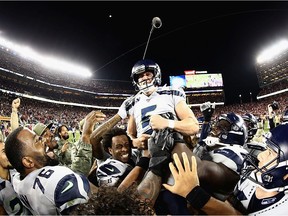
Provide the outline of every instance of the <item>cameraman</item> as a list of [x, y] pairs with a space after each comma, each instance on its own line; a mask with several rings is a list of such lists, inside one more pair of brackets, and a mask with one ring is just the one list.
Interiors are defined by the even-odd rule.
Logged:
[[279, 109], [279, 105], [278, 102], [274, 101], [273, 103], [268, 105], [268, 117], [270, 132], [274, 127], [275, 129], [276, 124], [275, 126], [275, 122], [274, 120], [276, 115], [275, 111]]

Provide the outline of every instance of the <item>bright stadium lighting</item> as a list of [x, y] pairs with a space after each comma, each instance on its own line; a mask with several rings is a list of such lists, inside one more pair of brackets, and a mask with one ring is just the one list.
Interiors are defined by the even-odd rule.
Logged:
[[11, 50], [17, 53], [22, 57], [36, 62], [46, 67], [47, 68], [79, 76], [85, 77], [87, 78], [92, 76], [92, 72], [87, 68], [83, 66], [74, 64], [59, 58], [44, 56], [36, 52], [36, 51], [29, 47], [16, 44], [0, 36], [0, 46], [1, 46], [5, 47], [7, 51]]
[[257, 63], [263, 63], [268, 61], [272, 59], [283, 52], [284, 51], [288, 49], [288, 41], [286, 39], [282, 39], [282, 40], [278, 42], [270, 47], [269, 47], [260, 54], [257, 58]]
[[53, 69], [69, 73], [69, 74], [80, 75], [84, 77], [91, 77], [92, 75], [91, 71], [87, 68], [65, 61], [56, 59], [57, 58], [49, 57], [42, 57], [40, 63], [44, 66]]

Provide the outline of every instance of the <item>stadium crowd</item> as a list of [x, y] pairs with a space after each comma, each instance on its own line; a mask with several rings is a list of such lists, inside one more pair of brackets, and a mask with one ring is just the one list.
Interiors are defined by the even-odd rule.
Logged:
[[[24, 125], [34, 125], [38, 122], [47, 123], [52, 121], [56, 125], [66, 124], [70, 131], [74, 131], [79, 122], [94, 108], [89, 108], [57, 104], [34, 100], [27, 98], [21, 98], [22, 107], [19, 110], [20, 122]], [[239, 115], [243, 115], [246, 113], [252, 113], [259, 119], [263, 119], [268, 121], [268, 116], [267, 105], [276, 100], [279, 104], [279, 108], [276, 112], [280, 119], [285, 110], [288, 103], [288, 92], [286, 92], [281, 94], [259, 100], [255, 102], [227, 105], [217, 105], [215, 111], [215, 116], [227, 113], [232, 110]], [[11, 108], [11, 102], [17, 96], [7, 93], [1, 93], [0, 116], [10, 116]], [[91, 104], [109, 107], [119, 107], [119, 103], [122, 103], [123, 100], [117, 99], [113, 100], [101, 99], [103, 100], [95, 99]], [[108, 118], [113, 116], [118, 110], [102, 109]], [[197, 118], [202, 117], [202, 114], [198, 106], [191, 108]], [[2, 121], [1, 126], [3, 134], [9, 125], [9, 123]], [[212, 97], [206, 96], [208, 97], [202, 97], [202, 100], [207, 101], [215, 102]], [[83, 103], [83, 98], [77, 102]], [[51, 98], [55, 100], [55, 97]]]

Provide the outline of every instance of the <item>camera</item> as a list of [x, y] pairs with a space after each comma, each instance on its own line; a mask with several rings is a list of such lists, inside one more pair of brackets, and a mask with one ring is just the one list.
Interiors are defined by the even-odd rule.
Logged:
[[279, 109], [279, 105], [278, 102], [274, 101], [273, 102], [273, 103], [269, 105], [272, 107], [273, 111], [278, 110]]

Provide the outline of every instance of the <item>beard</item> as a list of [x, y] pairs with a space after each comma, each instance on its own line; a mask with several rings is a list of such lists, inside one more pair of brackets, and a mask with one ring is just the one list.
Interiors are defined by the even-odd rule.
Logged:
[[54, 157], [51, 157], [47, 155], [45, 155], [47, 163], [47, 166], [54, 166], [59, 165], [59, 162], [56, 156], [54, 154]]
[[7, 169], [14, 169], [14, 167], [10, 164], [9, 164], [4, 168]]
[[61, 137], [65, 140], [69, 139], [69, 134], [65, 135], [64, 135]]
[[59, 164], [59, 163], [58, 159], [49, 157], [46, 153], [45, 155], [41, 156], [36, 156], [35, 158], [37, 162], [38, 162], [41, 167], [48, 166], [55, 166]]

